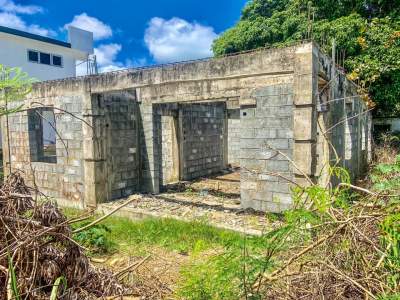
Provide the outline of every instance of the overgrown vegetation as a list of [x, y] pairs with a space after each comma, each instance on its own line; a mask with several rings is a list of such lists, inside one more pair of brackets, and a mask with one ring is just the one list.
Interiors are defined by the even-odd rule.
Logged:
[[[173, 251], [189, 257], [189, 263], [181, 269], [181, 275], [176, 292], [176, 297], [184, 299], [237, 299], [243, 288], [241, 277], [245, 276], [249, 281], [254, 280], [256, 274], [263, 269], [264, 263], [262, 256], [268, 236], [245, 236], [235, 232], [219, 229], [206, 224], [206, 220], [202, 221], [186, 222], [169, 219], [147, 219], [140, 221], [132, 221], [128, 219], [117, 217], [109, 217], [101, 223], [109, 229], [102, 232], [102, 241], [116, 245], [108, 254], [112, 254], [115, 251], [128, 256], [133, 255], [145, 255], [154, 247], [161, 247], [169, 251]], [[68, 216], [78, 216], [81, 212], [71, 209], [66, 209]], [[253, 256], [243, 257], [243, 248], [251, 252]], [[80, 227], [91, 220], [81, 223], [77, 223], [74, 227]], [[242, 268], [245, 262], [248, 266], [245, 273]], [[85, 245], [94, 244], [89, 238]], [[258, 258], [253, 257], [257, 252]], [[101, 254], [97, 252], [95, 256]], [[85, 230], [82, 234], [86, 235]]]
[[400, 181], [400, 156], [396, 150], [383, 144], [379, 150], [382, 161], [378, 161], [372, 169], [366, 186], [362, 188], [350, 185], [347, 172], [339, 168], [332, 168], [331, 173], [343, 183], [334, 188], [314, 185], [304, 189], [300, 188], [293, 190], [296, 196], [296, 207], [280, 216], [281, 226], [259, 237], [248, 237], [229, 231], [216, 229], [201, 222], [188, 223], [169, 219], [149, 219], [137, 222], [133, 222], [126, 219], [113, 217], [106, 219], [103, 224], [110, 230], [103, 231], [104, 237], [115, 243], [117, 252], [144, 256], [153, 247], [159, 247], [188, 256], [190, 260], [181, 268], [181, 275], [174, 292], [174, 298], [187, 300], [258, 299], [349, 299], [399, 299], [400, 287]]
[[[172, 219], [154, 219], [150, 218], [139, 221], [132, 221], [128, 219], [119, 217], [109, 217], [100, 224], [108, 229], [99, 232], [105, 244], [113, 244], [115, 248], [109, 248], [111, 254], [114, 250], [134, 254], [141, 254], [143, 249], [149, 246], [159, 246], [171, 251], [176, 251], [182, 254], [197, 254], [212, 249], [222, 249], [226, 248], [241, 249], [244, 242], [253, 249], [262, 249], [264, 242], [263, 237], [250, 237], [246, 238], [238, 233], [226, 230], [219, 229], [206, 224], [206, 220], [202, 221], [185, 222]], [[66, 209], [64, 210], [70, 217], [79, 215], [80, 211], [72, 209]], [[81, 227], [95, 218], [95, 217], [87, 221], [74, 224], [76, 228]], [[77, 239], [82, 239], [89, 231], [83, 231], [81, 236], [73, 236]], [[87, 242], [89, 246], [97, 243], [93, 240]], [[108, 248], [103, 245], [102, 248]]]
[[321, 44], [324, 49], [330, 53], [332, 39], [335, 38], [339, 55], [342, 59], [345, 55], [344, 67], [348, 70], [350, 79], [359, 80], [360, 84], [368, 90], [371, 97], [377, 104], [376, 114], [388, 116], [398, 116], [400, 111], [400, 2], [387, 0], [356, 0], [352, 1], [342, 0], [337, 1], [331, 0], [252, 0], [243, 9], [240, 21], [232, 28], [228, 30], [214, 41], [213, 48], [215, 56], [268, 46], [280, 46], [290, 44], [296, 41], [312, 38]]

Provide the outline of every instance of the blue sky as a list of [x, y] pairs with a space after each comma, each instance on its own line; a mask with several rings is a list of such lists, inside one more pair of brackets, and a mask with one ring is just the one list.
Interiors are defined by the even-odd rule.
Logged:
[[241, 10], [248, 0], [130, 0], [18, 0], [0, 0], [0, 25], [11, 27], [59, 39], [66, 40], [66, 33], [65, 28], [69, 24], [94, 32], [95, 40], [95, 51], [101, 70], [106, 71], [123, 68], [185, 60], [206, 57], [211, 55], [210, 44], [215, 37], [236, 23], [240, 16]]

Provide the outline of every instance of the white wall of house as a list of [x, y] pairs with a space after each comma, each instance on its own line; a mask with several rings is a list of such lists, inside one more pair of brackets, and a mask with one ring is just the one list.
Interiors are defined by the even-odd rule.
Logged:
[[[68, 29], [68, 41], [72, 47], [64, 46], [6, 32], [0, 32], [0, 64], [9, 67], [19, 67], [31, 77], [39, 81], [51, 80], [72, 77], [76, 77], [76, 61], [86, 61], [89, 54], [93, 54], [93, 33], [77, 28], [70, 26]], [[49, 65], [36, 62], [29, 61], [28, 54], [29, 50], [46, 53], [52, 55], [56, 55], [62, 57], [62, 66]], [[55, 133], [53, 127], [56, 126], [53, 115], [52, 127], [48, 122], [43, 122], [43, 137], [46, 144], [51, 144], [55, 137]], [[0, 135], [0, 149], [2, 149], [1, 140], [1, 132]]]
[[[23, 71], [27, 72], [29, 76], [35, 78], [40, 81], [72, 77], [76, 76], [76, 60], [86, 60], [87, 54], [79, 50], [52, 44], [31, 39], [0, 32], [0, 64], [10, 67], [20, 67]], [[60, 67], [59, 66], [47, 65], [28, 61], [28, 49], [61, 56], [64, 64]]]
[[389, 131], [395, 133], [399, 133], [400, 131], [400, 118], [377, 118], [373, 120], [373, 122], [374, 126], [385, 125], [390, 127]]

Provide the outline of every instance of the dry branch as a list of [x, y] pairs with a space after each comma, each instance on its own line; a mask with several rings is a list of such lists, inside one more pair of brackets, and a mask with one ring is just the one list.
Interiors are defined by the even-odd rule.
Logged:
[[47, 201], [40, 203], [35, 201], [35, 197], [30, 194], [31, 189], [26, 186], [21, 176], [17, 174], [12, 174], [3, 185], [0, 190], [0, 295], [0, 299], [14, 299], [9, 287], [10, 277], [8, 267], [11, 255], [16, 276], [19, 294], [25, 299], [49, 299], [52, 286], [58, 277], [63, 276], [67, 279], [68, 289], [57, 299], [96, 299], [108, 296], [129, 294], [132, 290], [120, 284], [112, 273], [104, 269], [100, 269], [90, 265], [89, 260], [82, 251], [81, 246], [72, 239], [72, 231], [70, 227], [70, 223], [59, 209], [55, 203]]

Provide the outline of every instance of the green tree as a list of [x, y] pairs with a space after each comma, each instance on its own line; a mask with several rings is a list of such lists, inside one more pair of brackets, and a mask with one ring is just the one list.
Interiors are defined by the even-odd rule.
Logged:
[[213, 42], [213, 51], [216, 56], [268, 46], [282, 46], [311, 37], [318, 42], [329, 52], [331, 47], [330, 41], [335, 38], [338, 50], [347, 55], [344, 65], [348, 71], [351, 79], [357, 79], [369, 92], [371, 97], [377, 104], [376, 114], [383, 115], [399, 115], [400, 109], [400, 0], [264, 0], [252, 0], [244, 7], [240, 20], [233, 28], [229, 29]]
[[[19, 68], [12, 68], [6, 67], [0, 64], [0, 117], [9, 115], [17, 112], [22, 109], [23, 105], [16, 106], [11, 102], [14, 102], [22, 99], [31, 91], [31, 87], [34, 80], [29, 78], [28, 74], [24, 72]], [[0, 168], [0, 180], [3, 176], [2, 168]], [[2, 153], [0, 158], [2, 160]], [[10, 166], [10, 172], [11, 170], [11, 164]]]
[[10, 109], [9, 103], [22, 99], [31, 91], [31, 87], [34, 80], [28, 76], [28, 74], [24, 72], [19, 68], [12, 68], [4, 66], [0, 64], [0, 116], [6, 115], [17, 111], [21, 109], [21, 106], [16, 108]]

